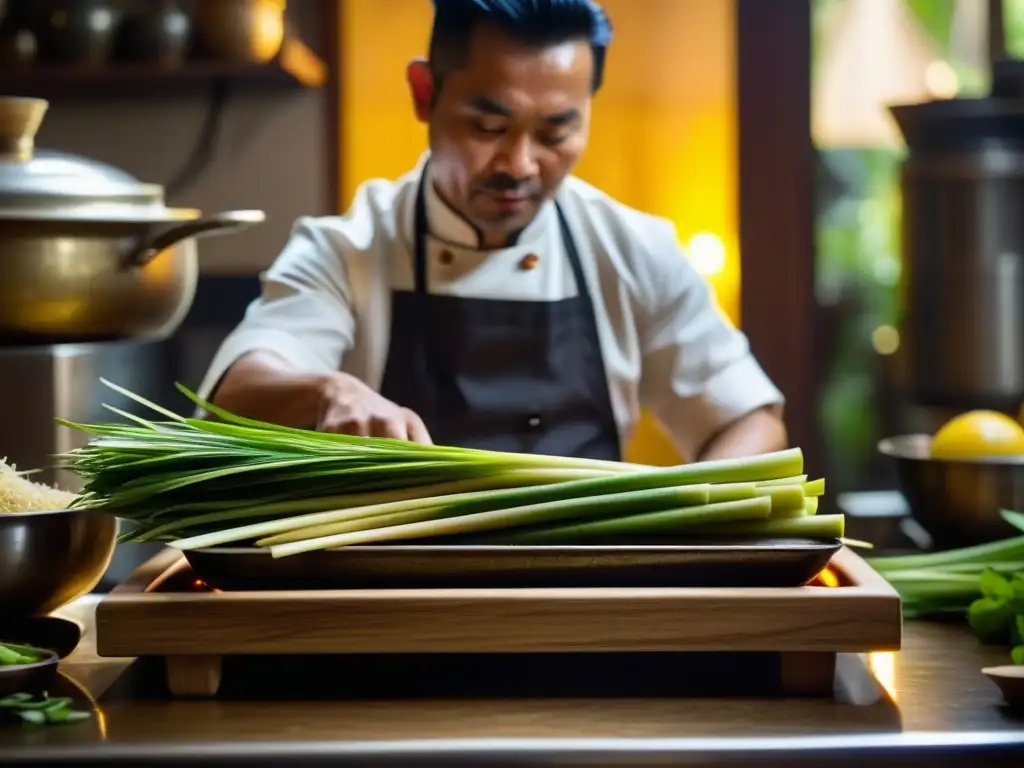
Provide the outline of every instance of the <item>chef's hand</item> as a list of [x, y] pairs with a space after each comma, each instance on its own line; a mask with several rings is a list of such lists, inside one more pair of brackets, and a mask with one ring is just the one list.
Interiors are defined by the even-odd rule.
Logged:
[[417, 414], [386, 399], [355, 377], [340, 372], [326, 378], [322, 387], [320, 413], [317, 425], [319, 431], [369, 437], [397, 438], [430, 445], [432, 441], [424, 423]]

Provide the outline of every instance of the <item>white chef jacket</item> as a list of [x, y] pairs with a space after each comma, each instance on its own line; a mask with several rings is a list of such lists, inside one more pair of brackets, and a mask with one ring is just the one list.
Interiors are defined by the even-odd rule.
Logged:
[[[659, 419], [683, 458], [691, 461], [708, 439], [727, 424], [759, 407], [783, 404], [783, 397], [751, 355], [746, 336], [726, 323], [713, 304], [707, 284], [685, 259], [671, 222], [628, 208], [576, 177], [567, 178], [557, 196], [574, 237], [593, 302], [612, 406], [622, 446], [632, 437], [643, 407]], [[262, 291], [216, 353], [198, 394], [207, 399], [230, 366], [241, 357], [257, 349], [274, 352], [300, 371], [313, 373], [345, 371], [379, 391], [389, 353], [391, 290], [414, 290], [413, 229], [414, 202], [426, 154], [415, 170], [396, 181], [377, 179], [363, 183], [345, 215], [299, 218], [282, 253], [261, 277]], [[492, 251], [480, 250], [475, 230], [445, 204], [428, 183], [426, 188], [428, 285], [432, 294], [511, 300], [556, 301], [578, 294], [552, 202], [545, 204], [512, 247]], [[520, 265], [529, 254], [539, 257], [533, 270]]]

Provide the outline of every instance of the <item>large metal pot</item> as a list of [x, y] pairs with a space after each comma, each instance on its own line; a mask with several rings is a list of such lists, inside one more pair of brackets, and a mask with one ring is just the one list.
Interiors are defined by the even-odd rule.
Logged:
[[907, 142], [908, 155], [901, 168], [903, 280], [905, 288], [901, 348], [909, 396], [919, 405], [953, 411], [986, 408], [1016, 413], [1024, 397], [1024, 217], [1024, 100], [983, 98], [942, 100], [890, 108]]
[[174, 333], [191, 307], [199, 278], [195, 238], [235, 231], [264, 221], [264, 212], [255, 210], [231, 211], [203, 217], [198, 210], [166, 207], [161, 186], [140, 183], [136, 178], [104, 164], [56, 151], [35, 151], [34, 140], [49, 104], [45, 100], [4, 97], [0, 99], [0, 304], [0, 344], [138, 339], [159, 340]]

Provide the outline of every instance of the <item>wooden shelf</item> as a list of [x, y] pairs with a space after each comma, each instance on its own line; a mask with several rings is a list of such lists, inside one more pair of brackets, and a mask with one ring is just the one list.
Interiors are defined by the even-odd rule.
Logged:
[[118, 95], [137, 95], [198, 86], [219, 81], [235, 84], [268, 87], [319, 88], [327, 82], [328, 70], [327, 64], [301, 41], [290, 38], [285, 40], [279, 55], [269, 64], [251, 64], [212, 60], [193, 60], [174, 67], [142, 63], [112, 63], [95, 67], [77, 66], [27, 65], [23, 68], [0, 70], [0, 94], [11, 96], [33, 96], [44, 97], [53, 95], [87, 97]]

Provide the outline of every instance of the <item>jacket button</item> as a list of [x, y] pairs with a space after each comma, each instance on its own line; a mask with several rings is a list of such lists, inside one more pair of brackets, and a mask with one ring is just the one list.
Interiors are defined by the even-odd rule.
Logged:
[[527, 421], [528, 425], [532, 428], [538, 428], [541, 424], [541, 418], [535, 415], [530, 417]]
[[528, 254], [522, 258], [519, 264], [520, 269], [527, 271], [534, 269], [539, 264], [539, 257], [535, 254]]
[[439, 262], [443, 265], [449, 265], [453, 263], [454, 259], [454, 255], [448, 250], [443, 250], [439, 255]]

